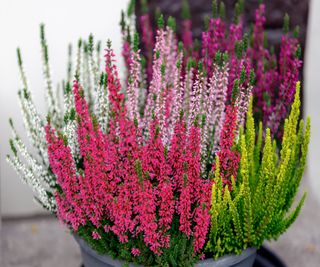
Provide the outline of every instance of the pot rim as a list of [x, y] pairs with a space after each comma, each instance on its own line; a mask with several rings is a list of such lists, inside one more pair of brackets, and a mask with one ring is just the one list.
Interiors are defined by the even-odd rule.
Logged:
[[[233, 254], [225, 255], [221, 257], [216, 260], [212, 258], [205, 259], [200, 261], [195, 264], [195, 267], [207, 267], [212, 266], [217, 267], [232, 266], [243, 261], [251, 256], [256, 253], [257, 249], [255, 248], [248, 248], [244, 249], [240, 255]], [[104, 263], [112, 264], [116, 265], [117, 264], [123, 264], [124, 261], [120, 259], [114, 259], [110, 256], [106, 254], [102, 255], [99, 254], [94, 250], [81, 238], [75, 234], [73, 236], [80, 247], [81, 251], [89, 254]], [[133, 263], [129, 263], [129, 267], [142, 267], [142, 265], [138, 265]]]

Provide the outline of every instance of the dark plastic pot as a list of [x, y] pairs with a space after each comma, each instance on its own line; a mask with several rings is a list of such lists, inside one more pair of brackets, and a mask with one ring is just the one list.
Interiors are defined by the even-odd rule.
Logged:
[[[219, 258], [218, 260], [208, 259], [199, 262], [194, 266], [199, 267], [252, 267], [256, 256], [256, 249], [252, 248], [244, 250], [242, 254], [238, 255], [230, 255]], [[84, 266], [87, 267], [122, 267], [125, 262], [120, 260], [112, 259], [112, 257], [105, 255], [99, 255], [92, 249], [87, 245], [85, 241], [75, 236], [75, 238], [80, 247]], [[131, 263], [128, 265], [131, 267], [140, 267], [142, 266]]]

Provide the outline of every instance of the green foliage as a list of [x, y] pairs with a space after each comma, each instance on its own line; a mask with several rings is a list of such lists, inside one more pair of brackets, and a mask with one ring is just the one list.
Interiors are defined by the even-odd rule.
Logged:
[[164, 27], [164, 19], [163, 14], [160, 14], [160, 15], [157, 20], [157, 24], [159, 29], [163, 29]]
[[176, 29], [176, 22], [174, 17], [170, 16], [169, 17], [167, 21], [167, 24], [169, 28], [171, 28], [174, 32]]
[[288, 33], [289, 32], [290, 24], [290, 18], [288, 14], [286, 13], [284, 17], [283, 25], [283, 29], [284, 33]]
[[225, 6], [224, 2], [221, 2], [219, 8], [219, 15], [221, 19], [225, 19], [226, 13]]
[[240, 165], [236, 182], [233, 178], [231, 187], [223, 187], [222, 179], [220, 175], [219, 158], [216, 158], [216, 166], [214, 182], [212, 189], [212, 204], [210, 212], [211, 218], [211, 227], [206, 247], [206, 251], [216, 257], [231, 253], [239, 253], [244, 249], [250, 247], [260, 247], [265, 240], [276, 239], [296, 220], [307, 194], [304, 194], [294, 209], [292, 207], [304, 171], [310, 138], [310, 119], [308, 118], [305, 125], [302, 119], [299, 123], [300, 109], [300, 83], [297, 82], [295, 98], [290, 115], [285, 122], [283, 139], [280, 152], [277, 148], [276, 142], [271, 137], [269, 128], [265, 132], [265, 137], [263, 142], [262, 122], [258, 127], [256, 132], [252, 111], [252, 100], [250, 101], [245, 130], [240, 129], [240, 135], [236, 145], [241, 155]]
[[48, 48], [45, 35], [45, 26], [44, 24], [40, 24], [40, 36], [41, 44], [43, 52], [44, 60], [47, 65], [49, 60], [48, 55]]
[[[121, 243], [116, 235], [111, 231], [105, 232], [103, 228], [96, 229], [94, 225], [89, 222], [84, 226], [81, 225], [75, 234], [81, 238], [93, 249], [99, 254], [104, 255], [108, 255], [114, 258], [120, 259], [126, 262], [130, 262], [146, 266], [155, 266], [186, 267], [192, 267], [198, 261], [198, 257], [194, 255], [194, 249], [192, 244], [193, 239], [189, 238], [178, 230], [179, 226], [179, 218], [175, 216], [173, 221], [173, 225], [170, 231], [171, 238], [170, 241], [170, 247], [163, 250], [163, 254], [156, 256], [145, 244], [142, 233], [134, 238], [129, 236], [128, 243]], [[136, 248], [140, 250], [140, 255], [134, 257], [131, 252], [132, 248]], [[98, 240], [94, 239], [91, 234], [95, 230], [102, 238]], [[107, 221], [103, 224], [108, 225]], [[104, 241], [108, 240], [108, 242]]]
[[239, 0], [235, 5], [234, 20], [235, 23], [239, 23], [240, 19], [241, 16], [244, 10], [244, 0]]
[[147, 0], [140, 0], [140, 2], [141, 10], [143, 14], [147, 14], [148, 12], [148, 4]]
[[183, 0], [182, 3], [182, 10], [181, 15], [182, 19], [189, 19], [191, 18], [190, 11], [190, 7], [188, 1], [189, 0]]
[[212, 3], [212, 14], [213, 18], [216, 18], [218, 14], [218, 5], [217, 0], [213, 0]]
[[128, 5], [127, 12], [127, 16], [130, 17], [134, 14], [135, 8], [135, 2], [136, 4], [135, 0], [130, 0]]
[[288, 14], [286, 13], [283, 18], [283, 31], [284, 33], [288, 33], [289, 32], [290, 24], [290, 18]]
[[239, 81], [237, 78], [234, 82], [232, 92], [232, 101], [235, 102], [239, 91]]
[[134, 34], [134, 44], [133, 48], [134, 52], [137, 52], [139, 49], [139, 45], [140, 43], [139, 38], [139, 34], [140, 33], [136, 32]]

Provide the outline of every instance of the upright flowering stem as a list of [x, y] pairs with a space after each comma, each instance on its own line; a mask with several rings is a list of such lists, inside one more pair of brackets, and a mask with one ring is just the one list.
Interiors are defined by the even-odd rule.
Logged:
[[179, 191], [180, 193], [185, 184], [184, 176], [187, 170], [186, 167], [187, 162], [186, 161], [186, 151], [187, 137], [186, 130], [187, 132], [186, 125], [184, 120], [181, 116], [175, 125], [174, 132], [172, 136], [171, 144], [169, 152], [169, 163], [171, 167], [172, 174], [174, 179], [172, 180], [173, 182], [174, 189]]
[[[286, 117], [288, 111], [288, 107], [293, 100], [295, 92], [296, 84], [299, 78], [300, 70], [302, 63], [297, 54], [297, 50], [300, 49], [296, 38], [291, 38], [286, 34], [282, 39], [280, 50], [280, 59], [279, 57], [280, 73], [279, 78], [280, 82], [280, 86], [278, 96], [275, 103], [274, 109], [267, 122], [267, 126], [270, 127], [271, 133], [273, 135], [277, 134], [280, 129], [279, 129], [281, 121]], [[281, 136], [281, 131], [279, 133]]]
[[128, 92], [128, 114], [130, 119], [133, 120], [135, 119], [139, 121], [138, 104], [139, 89], [141, 78], [141, 70], [140, 59], [141, 61], [140, 54], [140, 50], [137, 50], [132, 53], [131, 59], [131, 63], [129, 71]]
[[220, 138], [225, 116], [225, 104], [227, 99], [228, 81], [228, 63], [224, 63], [222, 66], [215, 64], [214, 69], [209, 85], [210, 89], [208, 111], [208, 129], [212, 129], [214, 126], [214, 147], [211, 149], [214, 151], [219, 149]]
[[195, 81], [193, 85], [193, 87], [190, 99], [190, 104], [188, 122], [188, 127], [190, 128], [201, 113], [201, 102], [204, 89], [205, 85], [203, 74], [202, 72], [198, 70]]
[[195, 213], [194, 218], [195, 225], [194, 230], [194, 243], [193, 241], [195, 251], [196, 253], [201, 251], [204, 247], [209, 229], [210, 223], [210, 216], [209, 209], [210, 211], [211, 193], [212, 181], [208, 180], [210, 181], [202, 181], [201, 185], [200, 196], [198, 203], [198, 205], [194, 212]]
[[143, 155], [142, 168], [144, 172], [148, 172], [150, 181], [157, 181], [159, 187], [153, 193], [153, 198], [159, 205], [159, 213], [160, 217], [159, 222], [159, 229], [154, 228], [151, 232], [147, 229], [144, 230], [146, 239], [158, 237], [158, 242], [152, 241], [151, 249], [156, 252], [160, 246], [168, 247], [170, 238], [166, 233], [170, 226], [172, 221], [174, 210], [173, 187], [169, 175], [170, 169], [165, 154], [165, 149], [162, 143], [160, 128], [156, 119], [151, 125], [150, 134], [150, 138], [146, 146]]
[[178, 58], [178, 59], [173, 70], [174, 72], [173, 77], [174, 75], [173, 81], [174, 79], [173, 86], [173, 93], [172, 100], [171, 104], [172, 108], [170, 116], [168, 119], [169, 120], [168, 127], [168, 140], [170, 141], [177, 121], [178, 121], [182, 111], [183, 111], [183, 100], [184, 90], [183, 81], [181, 81], [182, 60], [183, 56], [182, 57], [182, 52], [180, 52]]
[[222, 51], [225, 46], [225, 23], [219, 18], [214, 18], [209, 20], [209, 28], [207, 32], [202, 34], [202, 56], [204, 60], [204, 64], [209, 76], [209, 78], [212, 74], [212, 68], [213, 60], [215, 57], [216, 51], [217, 53], [220, 49]]
[[187, 64], [185, 72], [186, 72], [183, 86], [184, 88], [184, 95], [183, 104], [184, 102], [183, 108], [185, 112], [185, 117], [188, 119], [190, 115], [190, 109], [189, 111], [191, 100], [191, 96], [193, 87], [194, 77], [194, 63], [190, 58]]
[[149, 14], [147, 13], [142, 15], [139, 19], [141, 27], [142, 41], [143, 46], [144, 46], [146, 58], [146, 63], [147, 82], [149, 85], [152, 75], [152, 50], [154, 46], [154, 44], [153, 33]]
[[191, 18], [190, 9], [189, 5], [188, 0], [184, 0], [182, 3], [182, 41], [185, 49], [190, 53], [193, 47], [192, 32], [192, 22]]
[[224, 124], [223, 128], [221, 132], [220, 141], [220, 150], [216, 153], [220, 161], [220, 173], [224, 184], [231, 186], [231, 175], [236, 179], [240, 159], [240, 155], [238, 151], [234, 150], [233, 146], [235, 138], [237, 127], [237, 107], [228, 105], [226, 108], [226, 115]]
[[200, 129], [195, 126], [191, 126], [188, 138], [188, 142], [186, 145], [186, 150], [185, 161], [183, 164], [183, 180], [180, 197], [178, 205], [178, 213], [180, 216], [180, 225], [179, 230], [186, 234], [188, 236], [192, 236], [193, 204], [197, 203], [199, 199], [200, 173]]
[[104, 215], [104, 209], [109, 207], [106, 203], [110, 204], [110, 198], [105, 197], [106, 193], [109, 191], [107, 181], [107, 176], [108, 166], [105, 161], [106, 146], [100, 129], [98, 123], [91, 118], [88, 105], [85, 100], [83, 94], [83, 89], [79, 88], [78, 82], [75, 80], [73, 89], [75, 98], [75, 106], [78, 117], [78, 140], [80, 148], [80, 154], [83, 159], [84, 171], [84, 177], [82, 177], [84, 190], [88, 192], [83, 197], [83, 205], [85, 208], [91, 222], [98, 227], [101, 225], [102, 216]]
[[192, 25], [192, 21], [190, 19], [186, 19], [182, 21], [183, 30], [182, 33], [182, 39], [184, 46], [187, 50], [191, 50], [193, 46], [192, 35], [192, 30], [191, 32]]
[[48, 144], [48, 153], [49, 157], [50, 165], [57, 178], [57, 182], [61, 187], [64, 193], [57, 192], [55, 195], [58, 207], [58, 215], [61, 219], [63, 221], [71, 224], [74, 230], [77, 231], [78, 227], [85, 224], [86, 222], [83, 212], [82, 199], [79, 197], [78, 192], [80, 188], [78, 184], [78, 180], [76, 174], [76, 167], [71, 154], [70, 148], [66, 145], [62, 139], [56, 136], [54, 131], [49, 124], [46, 127], [46, 136]]
[[114, 59], [115, 55], [111, 47], [111, 43], [112, 42], [108, 41], [105, 57], [105, 69], [107, 80], [107, 84], [109, 95], [108, 93], [110, 105], [111, 114], [111, 118], [109, 122], [111, 130], [115, 135], [118, 127], [119, 120], [125, 116], [127, 111], [126, 108], [124, 96], [120, 91], [121, 89], [121, 85], [116, 65], [115, 66]]
[[165, 43], [165, 39], [166, 33], [161, 27], [157, 32], [156, 41], [154, 49], [153, 63], [152, 74], [152, 79], [150, 83], [149, 91], [147, 97], [146, 109], [145, 113], [144, 124], [144, 128], [149, 129], [152, 119], [153, 114], [159, 114], [159, 99], [161, 94], [161, 90], [163, 87], [163, 82], [161, 74], [161, 66], [163, 62], [164, 51]]

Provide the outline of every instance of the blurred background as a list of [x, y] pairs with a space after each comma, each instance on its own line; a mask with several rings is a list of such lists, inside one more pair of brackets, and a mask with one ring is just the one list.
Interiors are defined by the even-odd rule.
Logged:
[[[11, 136], [8, 120], [9, 116], [14, 120], [18, 131], [25, 141], [17, 94], [20, 84], [16, 54], [16, 47], [20, 47], [33, 96], [38, 109], [44, 113], [44, 85], [42, 77], [39, 29], [39, 23], [45, 23], [53, 81], [58, 82], [66, 75], [67, 47], [70, 42], [75, 45], [79, 37], [87, 38], [92, 32], [96, 39], [104, 42], [110, 37], [119, 60], [120, 74], [123, 67], [121, 59], [120, 11], [127, 8], [128, 0], [116, 0], [66, 1], [58, 0], [54, 1], [34, 0], [23, 1], [13, 0], [0, 0], [1, 43], [0, 48], [0, 125], [1, 187], [0, 196], [2, 224], [1, 239], [0, 266], [49, 266], [80, 266], [81, 257], [78, 248], [63, 226], [62, 226], [33, 201], [31, 190], [21, 182], [14, 171], [6, 162], [5, 157], [10, 152], [8, 141]], [[307, 169], [301, 190], [309, 192], [308, 198], [300, 216], [297, 221], [279, 241], [267, 244], [291, 267], [306, 266], [312, 267], [320, 266], [320, 205], [320, 166], [318, 162], [320, 157], [320, 68], [320, 0], [272, 0], [266, 1], [268, 39], [275, 44], [280, 38], [283, 16], [286, 11], [291, 17], [291, 26], [301, 25], [301, 40], [304, 44], [304, 69], [303, 76], [304, 114], [312, 117], [312, 134]], [[204, 15], [211, 14], [211, 0], [189, 1], [191, 14], [195, 27], [194, 35], [199, 35]], [[158, 7], [166, 14], [179, 18], [181, 10], [181, 0], [149, 0], [151, 16]], [[250, 22], [259, 1], [246, 0], [246, 17]], [[233, 7], [235, 1], [225, 1], [227, 8]], [[136, 12], [141, 12], [138, 0]]]

